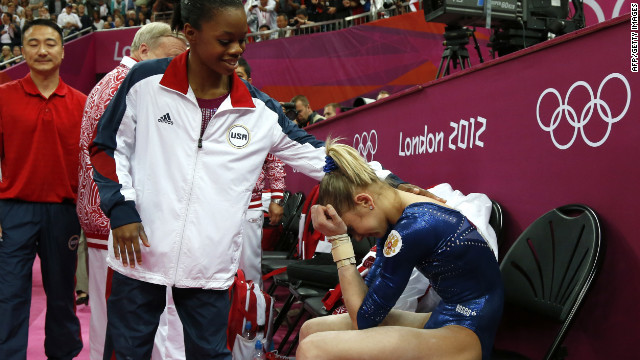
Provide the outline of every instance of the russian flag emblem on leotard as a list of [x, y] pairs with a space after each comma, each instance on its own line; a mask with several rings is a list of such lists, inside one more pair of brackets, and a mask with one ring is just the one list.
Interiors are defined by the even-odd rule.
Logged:
[[396, 230], [392, 230], [389, 235], [385, 243], [383, 251], [385, 257], [390, 257], [396, 255], [400, 250], [402, 246], [402, 240], [400, 234]]

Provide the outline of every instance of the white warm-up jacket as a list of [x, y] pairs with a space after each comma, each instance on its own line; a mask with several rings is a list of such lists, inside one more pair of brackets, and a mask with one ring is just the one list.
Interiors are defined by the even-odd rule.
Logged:
[[152, 247], [141, 246], [142, 262], [133, 268], [125, 267], [114, 258], [112, 240], [109, 241], [109, 266], [126, 276], [151, 283], [180, 287], [215, 289], [226, 289], [232, 284], [242, 246], [242, 223], [252, 191], [268, 153], [272, 153], [288, 164], [317, 180], [322, 179], [325, 160], [324, 143], [314, 138], [285, 117], [278, 102], [233, 75], [230, 93], [212, 118], [201, 137], [201, 111], [187, 78], [187, 52], [175, 58], [145, 61], [134, 66], [124, 81], [99, 122], [95, 139], [91, 147], [91, 160], [95, 170], [94, 177], [99, 189], [102, 209], [110, 219], [112, 228], [141, 221]]

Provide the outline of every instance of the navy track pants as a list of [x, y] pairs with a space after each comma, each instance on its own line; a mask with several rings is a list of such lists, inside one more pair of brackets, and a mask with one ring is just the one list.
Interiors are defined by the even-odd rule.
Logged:
[[[105, 345], [104, 360], [115, 359], [150, 359], [153, 347], [155, 334], [159, 324], [159, 319], [166, 305], [166, 286], [154, 284], [130, 278], [114, 271], [112, 281], [111, 292], [107, 301], [107, 315], [108, 319]], [[218, 359], [231, 360], [231, 353], [227, 347], [227, 338], [226, 334], [230, 307], [229, 291], [225, 290], [208, 290], [197, 288], [179, 288], [173, 287], [172, 290], [175, 306], [183, 326], [186, 359]]]
[[80, 233], [80, 227], [77, 216], [75, 204], [59, 203], [38, 203], [13, 200], [0, 200], [0, 225], [2, 229], [2, 238], [0, 242], [0, 319], [0, 359], [7, 360], [26, 359], [32, 283], [32, 269], [36, 254], [40, 257], [43, 286], [47, 300], [47, 308], [45, 322], [45, 353], [49, 359], [71, 359], [79, 354], [83, 346], [81, 337], [80, 324], [75, 312], [75, 275], [77, 259], [77, 249]]

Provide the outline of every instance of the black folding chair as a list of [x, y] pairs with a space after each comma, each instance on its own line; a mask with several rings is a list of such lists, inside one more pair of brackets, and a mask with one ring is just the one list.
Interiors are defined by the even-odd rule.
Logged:
[[284, 208], [282, 219], [282, 232], [275, 246], [275, 251], [265, 251], [263, 254], [263, 259], [279, 259], [290, 258], [292, 254], [295, 250], [295, 246], [297, 242], [298, 230], [300, 215], [305, 198], [304, 192], [298, 192], [291, 194], [287, 191], [285, 191]]
[[[302, 306], [278, 348], [279, 352], [283, 352], [286, 344], [292, 332], [302, 321], [305, 315], [307, 319], [331, 314], [332, 309], [325, 309], [322, 300], [329, 289], [335, 288], [339, 282], [338, 271], [330, 253], [316, 253], [313, 259], [302, 260], [288, 266], [287, 271], [290, 282], [290, 295], [285, 304], [290, 306], [286, 308], [286, 312], [295, 301], [301, 302]], [[365, 238], [360, 241], [352, 241], [356, 258], [356, 263], [360, 263], [375, 243], [375, 238]], [[285, 355], [289, 356], [298, 344], [299, 333], [291, 342]], [[285, 307], [283, 307], [283, 311], [279, 314], [274, 323], [274, 330], [282, 323], [282, 316], [286, 316]]]
[[[506, 254], [500, 267], [505, 287], [505, 302], [559, 323], [559, 329], [544, 359], [562, 358], [563, 353], [559, 350], [576, 314], [587, 294], [602, 261], [601, 236], [600, 224], [594, 211], [586, 205], [572, 204], [557, 208], [545, 214], [532, 223], [518, 238]], [[496, 350], [492, 359], [513, 359], [522, 357], [512, 352], [501, 350]]]
[[[276, 245], [276, 250], [272, 251], [264, 251], [262, 257], [262, 273], [267, 274], [277, 269], [282, 268], [295, 261], [292, 259], [295, 252], [298, 234], [300, 216], [305, 197], [303, 192], [296, 192], [298, 193], [288, 195], [288, 198], [285, 203], [282, 223], [283, 229], [280, 237]], [[273, 281], [266, 293], [273, 295], [277, 286], [288, 286], [288, 280], [285, 272], [272, 277]]]

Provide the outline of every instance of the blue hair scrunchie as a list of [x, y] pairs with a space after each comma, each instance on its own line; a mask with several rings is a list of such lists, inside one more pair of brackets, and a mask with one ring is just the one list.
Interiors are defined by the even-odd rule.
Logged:
[[333, 158], [328, 155], [325, 158], [325, 164], [323, 168], [324, 173], [328, 173], [334, 170], [338, 169], [338, 167]]

